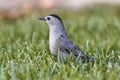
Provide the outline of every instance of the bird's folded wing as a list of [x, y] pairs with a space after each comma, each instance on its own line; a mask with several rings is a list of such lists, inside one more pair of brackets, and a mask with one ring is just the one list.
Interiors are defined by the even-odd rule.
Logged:
[[82, 57], [85, 57], [84, 51], [83, 53], [80, 48], [73, 44], [73, 42], [69, 40], [70, 39], [66, 36], [61, 35], [58, 39], [59, 46], [61, 50], [62, 51], [70, 53], [71, 51], [75, 56], [79, 56], [78, 55]]

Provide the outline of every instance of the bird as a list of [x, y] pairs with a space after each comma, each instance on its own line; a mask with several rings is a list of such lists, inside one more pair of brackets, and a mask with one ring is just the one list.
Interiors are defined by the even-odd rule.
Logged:
[[73, 55], [77, 57], [79, 56], [82, 60], [84, 62], [88, 62], [96, 60], [94, 59], [96, 58], [87, 57], [89, 56], [85, 55], [85, 53], [77, 46], [70, 40], [66, 32], [62, 19], [56, 14], [49, 14], [48, 16], [44, 17], [40, 17], [37, 19], [45, 21], [48, 25], [49, 27], [49, 46], [50, 52], [54, 55], [52, 56], [57, 57], [59, 52], [61, 53], [59, 54], [64, 54], [68, 56], [72, 53]]

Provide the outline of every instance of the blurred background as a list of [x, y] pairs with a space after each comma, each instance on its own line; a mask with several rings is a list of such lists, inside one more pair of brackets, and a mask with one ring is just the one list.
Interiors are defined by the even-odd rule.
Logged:
[[49, 12], [51, 11], [52, 12], [56, 10], [58, 11], [62, 10], [81, 11], [79, 10], [84, 9], [88, 8], [86, 9], [93, 7], [98, 6], [98, 5], [102, 7], [102, 5], [118, 5], [120, 4], [120, 0], [11, 0], [13, 1], [9, 0], [0, 0], [0, 18], [2, 18], [15, 19], [20, 17], [23, 16], [30, 14], [36, 11], [40, 12], [45, 11], [49, 11]]

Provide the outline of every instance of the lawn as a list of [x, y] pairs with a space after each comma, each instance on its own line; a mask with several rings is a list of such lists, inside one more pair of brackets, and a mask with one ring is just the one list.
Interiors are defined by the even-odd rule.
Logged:
[[102, 6], [104, 7], [96, 7], [91, 9], [83, 10], [77, 12], [65, 11], [60, 11], [56, 13], [62, 18], [62, 19], [64, 23], [65, 27], [66, 30], [70, 39], [78, 46], [89, 56], [97, 58], [97, 60], [93, 63], [78, 63], [79, 58], [75, 58], [72, 54], [64, 64], [64, 61], [59, 57], [57, 61], [56, 62], [49, 50], [49, 42], [48, 44], [49, 36], [49, 28], [46, 23], [38, 20], [37, 18], [41, 16], [45, 16], [49, 14], [50, 13], [42, 13], [36, 12], [28, 16], [23, 17], [15, 20], [10, 20], [0, 19], [0, 80], [119, 80], [120, 78], [120, 9], [119, 5], [118, 7]]

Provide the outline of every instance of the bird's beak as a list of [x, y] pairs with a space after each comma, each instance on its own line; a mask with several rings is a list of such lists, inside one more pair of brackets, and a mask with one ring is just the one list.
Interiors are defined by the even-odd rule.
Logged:
[[40, 20], [47, 20], [43, 17], [39, 17], [41, 18], [37, 18]]

